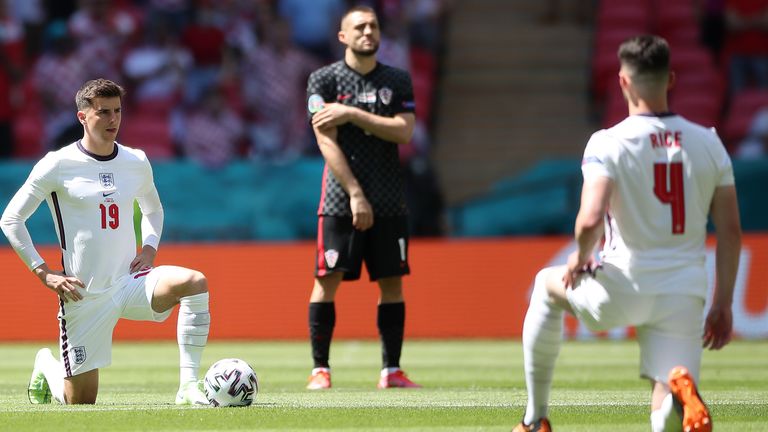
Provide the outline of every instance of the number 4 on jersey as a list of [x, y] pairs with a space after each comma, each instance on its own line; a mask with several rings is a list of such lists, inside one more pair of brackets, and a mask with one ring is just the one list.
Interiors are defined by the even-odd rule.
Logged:
[[664, 204], [669, 204], [671, 208], [672, 226], [672, 234], [676, 235], [685, 233], [685, 206], [683, 176], [683, 167], [682, 162], [674, 162], [670, 163], [658, 163], [654, 164], [654, 193], [659, 200]]

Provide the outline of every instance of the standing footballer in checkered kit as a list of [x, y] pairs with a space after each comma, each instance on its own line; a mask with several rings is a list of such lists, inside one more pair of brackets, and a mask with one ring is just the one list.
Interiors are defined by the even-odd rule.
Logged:
[[351, 9], [342, 17], [338, 40], [346, 46], [344, 59], [319, 69], [309, 76], [307, 92], [307, 106], [318, 145], [326, 162], [318, 211], [318, 231], [315, 279], [309, 306], [309, 324], [314, 366], [307, 388], [313, 390], [331, 388], [329, 354], [336, 317], [334, 298], [342, 280], [359, 280], [363, 261], [372, 281], [376, 281], [380, 289], [377, 323], [382, 343], [383, 366], [378, 383], [378, 388], [421, 387], [409, 379], [399, 367], [406, 317], [401, 277], [410, 273], [408, 261], [408, 223], [398, 145], [410, 142], [415, 122], [415, 107], [411, 78], [407, 72], [378, 62], [376, 56], [380, 40], [379, 21], [370, 7], [359, 6]]

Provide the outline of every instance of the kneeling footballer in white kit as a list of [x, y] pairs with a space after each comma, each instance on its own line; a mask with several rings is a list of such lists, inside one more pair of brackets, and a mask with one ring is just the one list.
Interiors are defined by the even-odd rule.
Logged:
[[[627, 101], [629, 117], [612, 128], [594, 133], [587, 145], [581, 165], [584, 179], [580, 208], [575, 224], [575, 239], [579, 249], [568, 257], [567, 266], [546, 268], [537, 274], [523, 329], [523, 345], [528, 404], [522, 421], [513, 431], [552, 431], [548, 413], [549, 393], [563, 332], [563, 310], [574, 314], [589, 330], [598, 331], [634, 325], [640, 349], [640, 375], [652, 381], [651, 422], [653, 432], [678, 430], [707, 432], [713, 427], [710, 415], [697, 390], [703, 346], [718, 350], [730, 341], [732, 326], [731, 305], [741, 245], [741, 232], [731, 160], [715, 132], [668, 111], [667, 92], [675, 77], [669, 69], [669, 47], [661, 37], [643, 36], [625, 41], [618, 51], [620, 62], [619, 83]], [[704, 320], [707, 285], [705, 246], [708, 216], [714, 224], [717, 241], [716, 262], [717, 281], [710, 310]], [[599, 242], [604, 237], [599, 263], [593, 257]]]
[[[30, 270], [59, 297], [60, 359], [55, 359], [50, 349], [42, 349], [37, 354], [28, 392], [31, 403], [50, 403], [52, 398], [64, 404], [94, 404], [98, 395], [99, 369], [111, 364], [112, 333], [119, 318], [161, 322], [167, 318], [176, 304], [180, 304], [177, 331], [180, 354], [180, 384], [175, 403], [207, 405], [208, 401], [198, 385], [197, 376], [203, 350], [207, 342], [210, 322], [207, 280], [199, 271], [173, 266], [153, 267], [163, 225], [163, 210], [153, 179], [152, 169], [144, 152], [121, 145], [115, 141], [121, 120], [123, 88], [110, 80], [97, 79], [85, 83], [76, 96], [77, 116], [84, 128], [84, 138], [59, 150], [50, 152], [36, 164], [27, 180], [14, 196], [3, 213], [0, 224], [11, 245]], [[62, 254], [62, 271], [52, 270], [35, 248], [25, 222], [45, 200], [52, 215]], [[141, 212], [141, 249], [138, 254], [133, 219], [134, 200], [138, 202]]]

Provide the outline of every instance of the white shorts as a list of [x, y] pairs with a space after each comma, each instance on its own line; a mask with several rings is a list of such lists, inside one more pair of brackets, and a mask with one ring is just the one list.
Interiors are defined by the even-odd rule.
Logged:
[[621, 272], [610, 266], [599, 268], [594, 277], [586, 275], [577, 280], [575, 288], [566, 290], [568, 300], [579, 321], [592, 331], [605, 331], [613, 328], [631, 326], [635, 327], [641, 354], [640, 375], [666, 384], [668, 372], [674, 367], [680, 365], [687, 367], [696, 381], [698, 381], [702, 351], [703, 313], [705, 300], [699, 296], [672, 294], [640, 294], [626, 287], [631, 286]]
[[154, 290], [160, 277], [168, 267], [159, 266], [148, 271], [144, 270], [128, 275], [122, 280], [105, 291], [97, 294], [90, 294], [82, 290], [84, 298], [76, 302], [60, 303], [59, 313], [61, 362], [64, 369], [65, 376], [69, 377], [111, 365], [112, 333], [119, 319], [124, 318], [129, 320], [162, 322], [171, 314], [172, 308], [162, 313], [154, 312], [150, 306]]

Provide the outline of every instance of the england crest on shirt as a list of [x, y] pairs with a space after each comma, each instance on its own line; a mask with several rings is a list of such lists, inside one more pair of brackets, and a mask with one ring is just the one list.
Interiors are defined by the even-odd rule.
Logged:
[[85, 361], [87, 356], [86, 354], [86, 350], [84, 346], [78, 346], [72, 348], [72, 352], [74, 356], [74, 362], [77, 364], [81, 364]]
[[110, 189], [114, 187], [114, 178], [113, 173], [100, 173], [99, 176], [100, 185], [106, 189]]
[[392, 99], [393, 92], [391, 88], [387, 87], [382, 87], [384, 88], [379, 89], [378, 94], [379, 98], [382, 102], [385, 105], [389, 105]]

